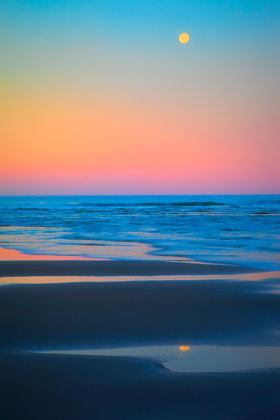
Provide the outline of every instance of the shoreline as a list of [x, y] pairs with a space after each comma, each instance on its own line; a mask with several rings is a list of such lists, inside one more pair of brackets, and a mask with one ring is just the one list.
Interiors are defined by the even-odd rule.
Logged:
[[[3, 402], [0, 408], [0, 417], [6, 420], [16, 420], [24, 416], [29, 419], [56, 420], [96, 419], [101, 420], [184, 420], [235, 419], [258, 420], [278, 420], [280, 416], [279, 390], [280, 380], [280, 369], [260, 369], [244, 371], [204, 373], [179, 373], [169, 370], [161, 362], [135, 357], [94, 356], [44, 353], [50, 350], [102, 348], [127, 346], [172, 344], [193, 346], [197, 344], [240, 346], [279, 346], [280, 335], [274, 333], [280, 324], [280, 294], [270, 292], [280, 281], [267, 271], [237, 266], [159, 261], [101, 261], [0, 261], [0, 273], [12, 279], [17, 275], [36, 278], [37, 272], [47, 280], [51, 273], [61, 276], [84, 276], [115, 277], [116, 282], [83, 282], [46, 284], [16, 284], [0, 288], [1, 326], [0, 345], [1, 394]], [[218, 279], [196, 281], [199, 275], [209, 275], [245, 274], [249, 275], [262, 272], [268, 273], [268, 278], [263, 281], [226, 281]], [[154, 281], [154, 273], [167, 275], [186, 274], [193, 276], [193, 281]], [[120, 275], [136, 274], [150, 276], [150, 282], [133, 281], [120, 282]]]

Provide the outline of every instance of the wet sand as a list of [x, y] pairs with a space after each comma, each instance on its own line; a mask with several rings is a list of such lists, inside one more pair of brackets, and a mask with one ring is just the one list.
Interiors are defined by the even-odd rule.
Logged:
[[0, 408], [1, 418], [7, 420], [21, 419], [90, 420], [187, 420], [242, 420], [278, 420], [280, 414], [279, 383], [280, 371], [227, 374], [201, 374], [197, 375], [177, 374], [170, 372], [153, 362], [121, 358], [83, 357], [76, 356], [15, 354], [0, 354], [1, 374], [4, 386], [1, 391], [2, 402]]
[[0, 261], [0, 277], [35, 276], [107, 276], [140, 276], [179, 275], [196, 275], [235, 274], [263, 272], [268, 270], [257, 269], [234, 265], [211, 264], [203, 263], [190, 263], [180, 262], [136, 260], [111, 260], [79, 261]]
[[173, 344], [183, 345], [220, 343], [236, 345], [279, 345], [280, 335], [275, 333], [280, 327], [280, 294], [269, 292], [277, 280], [272, 279], [262, 282], [206, 281], [194, 282], [143, 282], [89, 283], [9, 285], [0, 287], [1, 327], [0, 343], [1, 348], [22, 350], [98, 348], [119, 345], [127, 346], [151, 344]]
[[191, 270], [195, 273], [228, 273], [232, 268], [238, 272], [248, 272], [243, 267], [202, 264], [112, 261], [110, 265], [105, 261], [53, 261], [0, 262], [1, 276], [37, 276], [66, 274], [74, 275], [81, 270], [84, 275], [114, 275], [145, 274], [151, 276], [151, 281], [137, 282], [4, 285], [0, 287], [1, 326], [0, 345], [1, 394], [0, 417], [6, 420], [29, 419], [86, 420], [90, 419], [103, 420], [186, 420], [239, 420], [264, 419], [275, 420], [280, 418], [280, 370], [211, 374], [180, 374], [168, 371], [156, 362], [126, 358], [60, 355], [36, 353], [37, 351], [165, 344], [186, 345], [202, 344], [259, 346], [264, 345], [280, 345], [280, 294], [272, 292], [279, 280], [273, 278], [257, 282], [220, 280], [202, 281], [153, 281], [152, 273], [162, 274], [185, 274], [185, 270]]

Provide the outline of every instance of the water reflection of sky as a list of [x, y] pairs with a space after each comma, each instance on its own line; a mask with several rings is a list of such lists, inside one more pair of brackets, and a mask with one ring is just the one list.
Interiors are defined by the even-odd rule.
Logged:
[[79, 283], [94, 282], [98, 283], [115, 282], [150, 282], [173, 281], [218, 281], [222, 280], [227, 281], [261, 281], [265, 280], [267, 281], [271, 280], [273, 282], [267, 292], [279, 292], [279, 283], [274, 281], [280, 279], [280, 271], [275, 271], [273, 272], [252, 273], [244, 274], [222, 275], [189, 275], [157, 276], [110, 276], [106, 277], [82, 276], [53, 276], [9, 277], [0, 277], [0, 285], [17, 284], [40, 284]]
[[221, 346], [195, 345], [197, 346], [181, 345], [175, 346], [167, 345], [165, 346], [133, 347], [91, 350], [68, 350], [49, 352], [48, 353], [70, 354], [84, 356], [95, 356], [128, 357], [149, 359], [160, 363], [170, 370], [177, 372], [191, 373], [224, 372], [261, 369], [271, 369], [280, 367], [280, 347], [273, 347], [269, 346], [259, 347], [243, 347]]
[[96, 241], [77, 239], [77, 241], [69, 240], [65, 239], [62, 241], [50, 232], [42, 231], [37, 237], [37, 232], [32, 233], [27, 229], [22, 229], [22, 233], [16, 233], [11, 238], [10, 234], [2, 234], [0, 245], [0, 260], [9, 260], [13, 259], [28, 260], [43, 260], [47, 259], [51, 260], [58, 259], [116, 259], [161, 260], [192, 261], [186, 257], [162, 255], [154, 256], [157, 250], [150, 245], [142, 242]]
[[12, 249], [0, 247], [0, 261], [53, 261], [57, 260], [61, 261], [66, 260], [95, 260], [100, 258], [93, 258], [71, 255], [51, 255], [33, 254], [29, 254], [18, 251], [14, 249]]

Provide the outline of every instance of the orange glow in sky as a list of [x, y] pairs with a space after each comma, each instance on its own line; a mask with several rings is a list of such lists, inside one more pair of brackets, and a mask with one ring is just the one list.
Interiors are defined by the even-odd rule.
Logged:
[[[273, 11], [257, 0], [258, 6], [251, 8], [246, 2], [213, 7], [213, 1], [204, 3], [204, 14], [197, 2], [163, 0], [160, 4], [161, 13], [155, 2], [117, 2], [113, 0], [92, 2], [57, 1], [55, 11], [51, 2], [30, 2], [23, 0], [18, 7], [11, 2], [4, 2], [0, 15], [0, 24], [3, 34], [3, 69], [0, 73], [0, 195], [117, 194], [222, 194], [279, 193], [280, 164], [279, 117], [278, 73], [276, 63], [279, 25]], [[264, 28], [260, 38], [259, 27]]]
[[[236, 192], [239, 186], [252, 192], [270, 182], [273, 187], [279, 166], [270, 165], [275, 159], [276, 153], [265, 148], [261, 140], [262, 134], [255, 122], [247, 121], [236, 135], [232, 127], [234, 118], [218, 104], [211, 107], [192, 104], [185, 104], [184, 108], [172, 106], [167, 109], [159, 104], [130, 103], [117, 99], [103, 97], [96, 100], [74, 96], [66, 97], [44, 93], [39, 95], [20, 96], [14, 97], [12, 106], [6, 106], [4, 120], [0, 129], [0, 137], [6, 139], [1, 146], [1, 167], [0, 172], [2, 193], [42, 194], [127, 193], [203, 193]], [[247, 137], [248, 128], [251, 133], [251, 138]], [[263, 165], [261, 174], [259, 168], [261, 161]]]

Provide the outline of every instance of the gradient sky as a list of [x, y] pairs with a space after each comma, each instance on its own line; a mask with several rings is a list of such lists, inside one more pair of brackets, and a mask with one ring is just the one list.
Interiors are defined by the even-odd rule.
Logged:
[[[0, 167], [0, 194], [183, 194], [280, 193], [279, 85], [280, 63], [279, 41], [280, 37], [280, 8], [278, 0], [205, 0], [201, 1], [177, 0], [23, 0], [19, 1], [9, 0], [0, 3], [0, 73], [1, 91], [0, 134], [1, 144]], [[188, 32], [191, 40], [184, 46], [177, 41], [180, 32]]]

